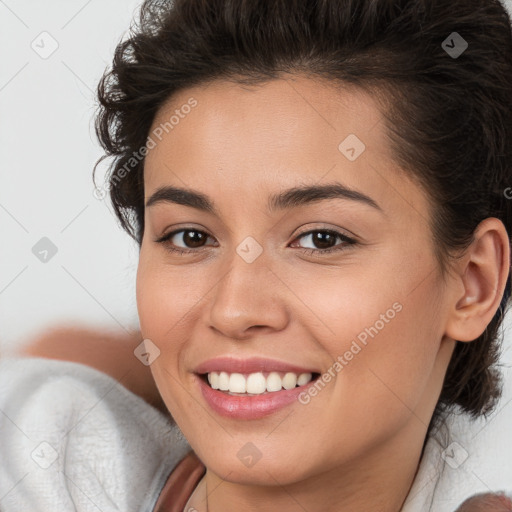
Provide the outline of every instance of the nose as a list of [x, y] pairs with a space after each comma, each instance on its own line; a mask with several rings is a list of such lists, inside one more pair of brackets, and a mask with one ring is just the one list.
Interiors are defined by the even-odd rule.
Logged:
[[241, 340], [249, 338], [256, 333], [278, 331], [285, 328], [289, 320], [288, 310], [286, 306], [285, 287], [269, 268], [261, 257], [249, 264], [236, 254], [232, 260], [230, 269], [212, 290], [213, 298], [210, 304], [210, 324], [211, 328], [227, 337]]

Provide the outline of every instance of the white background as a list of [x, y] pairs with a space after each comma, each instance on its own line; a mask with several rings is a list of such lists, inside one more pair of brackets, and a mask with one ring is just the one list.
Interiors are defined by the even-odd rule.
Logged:
[[[55, 325], [67, 323], [117, 331], [134, 329], [138, 326], [135, 302], [135, 277], [137, 254], [135, 243], [119, 228], [106, 200], [99, 200], [93, 196], [92, 167], [102, 153], [94, 134], [95, 89], [103, 71], [110, 64], [116, 44], [126, 36], [130, 22], [138, 9], [139, 1], [131, 0], [44, 0], [0, 0], [0, 147], [1, 151], [0, 180], [0, 354], [6, 354], [21, 346], [42, 330]], [[47, 237], [57, 246], [58, 252], [49, 262], [41, 263], [32, 252], [32, 247], [43, 237]], [[33, 41], [41, 45], [41, 33], [47, 31], [60, 47], [48, 58], [43, 60], [31, 47]], [[98, 168], [99, 183], [105, 169], [103, 165]], [[50, 48], [51, 40], [45, 39], [45, 48]], [[504, 357], [510, 361], [509, 350]], [[507, 347], [512, 343], [507, 336]]]
[[[137, 259], [137, 250], [134, 243], [118, 226], [106, 202], [93, 197], [92, 168], [102, 153], [94, 135], [93, 116], [96, 106], [94, 93], [101, 74], [111, 61], [116, 44], [126, 33], [140, 2], [122, 0], [26, 1], [0, 1], [0, 46], [1, 50], [0, 89], [0, 143], [1, 149], [0, 228], [2, 236], [0, 254], [0, 348], [2, 354], [24, 343], [41, 330], [56, 324], [71, 323], [115, 330], [136, 328], [138, 324], [135, 303], [134, 279]], [[60, 45], [48, 59], [41, 58], [31, 47], [32, 40], [39, 42], [42, 31], [47, 31]], [[57, 254], [46, 263], [41, 263], [30, 250], [41, 237], [48, 237], [58, 248]], [[100, 184], [106, 164], [97, 169]]]

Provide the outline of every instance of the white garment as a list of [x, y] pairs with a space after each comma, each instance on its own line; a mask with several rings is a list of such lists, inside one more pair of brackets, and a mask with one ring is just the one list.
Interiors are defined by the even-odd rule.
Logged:
[[107, 375], [82, 364], [37, 358], [11, 358], [0, 361], [0, 511], [5, 512], [150, 512], [171, 470], [190, 448], [177, 428], [160, 412]]
[[[109, 376], [82, 364], [37, 358], [8, 358], [0, 361], [0, 511], [5, 512], [151, 512], [169, 473], [190, 448], [177, 427], [173, 426], [166, 416], [126, 389]], [[474, 440], [470, 439], [485, 423], [474, 422], [468, 429], [468, 417], [464, 415], [451, 418], [446, 427], [428, 441], [419, 470], [402, 512], [453, 512], [467, 496], [490, 490], [512, 491], [512, 446], [509, 433], [501, 432], [503, 443], [499, 443], [491, 422]], [[452, 445], [448, 452], [451, 465], [459, 464], [467, 451], [468, 457], [455, 470], [441, 457], [443, 449], [455, 441], [461, 446]]]
[[[511, 402], [506, 393], [497, 408], [487, 420], [480, 418], [474, 420], [458, 409], [448, 416], [444, 425], [428, 440], [418, 473], [401, 512], [427, 511], [432, 512], [454, 512], [467, 498], [476, 494], [502, 491], [512, 498], [512, 428], [506, 416], [500, 412]], [[510, 388], [510, 377], [507, 382]]]

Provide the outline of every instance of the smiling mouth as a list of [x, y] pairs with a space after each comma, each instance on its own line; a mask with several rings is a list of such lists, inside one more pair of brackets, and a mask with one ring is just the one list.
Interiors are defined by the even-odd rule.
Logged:
[[200, 375], [201, 379], [208, 384], [211, 388], [233, 396], [252, 396], [263, 395], [304, 386], [317, 379], [321, 375], [317, 373], [271, 372], [256, 372], [247, 374], [224, 372], [212, 372]]

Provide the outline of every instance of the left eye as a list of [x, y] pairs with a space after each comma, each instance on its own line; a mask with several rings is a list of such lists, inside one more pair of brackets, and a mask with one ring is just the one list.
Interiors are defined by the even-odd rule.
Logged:
[[[307, 240], [314, 247], [305, 247], [301, 245], [298, 246], [308, 249], [311, 252], [330, 252], [334, 250], [341, 250], [347, 245], [353, 245], [356, 241], [336, 231], [330, 230], [313, 230], [302, 234], [295, 240], [301, 240], [299, 239]], [[341, 243], [336, 244], [336, 240], [341, 240]]]

